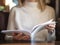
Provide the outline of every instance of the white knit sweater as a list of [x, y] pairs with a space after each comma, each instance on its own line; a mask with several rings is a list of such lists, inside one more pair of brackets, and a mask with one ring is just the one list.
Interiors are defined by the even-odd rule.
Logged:
[[[54, 9], [52, 7], [48, 6], [46, 6], [45, 10], [43, 12], [39, 9], [37, 7], [37, 3], [33, 2], [34, 3], [30, 2], [26, 4], [27, 5], [20, 8], [18, 7], [13, 8], [9, 16], [8, 27], [7, 29], [10, 30], [17, 30], [15, 29], [22, 30], [26, 30], [33, 31], [31, 30], [35, 25], [43, 23], [51, 19], [55, 18], [55, 16]], [[36, 36], [36, 40], [45, 40], [47, 38], [48, 32], [45, 28], [43, 31], [42, 29], [42, 31], [37, 33]]]

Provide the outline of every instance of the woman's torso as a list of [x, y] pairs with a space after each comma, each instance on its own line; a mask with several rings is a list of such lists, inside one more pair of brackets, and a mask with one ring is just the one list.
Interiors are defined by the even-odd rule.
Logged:
[[16, 27], [18, 30], [18, 26], [19, 24], [17, 24], [17, 18], [20, 24], [20, 28], [22, 30], [27, 30], [32, 31], [32, 29], [35, 25], [44, 23], [45, 22], [53, 18], [52, 17], [51, 7], [47, 6], [46, 7], [44, 11], [41, 11], [41, 10], [37, 8], [27, 7], [22, 7], [20, 8], [16, 7], [15, 13], [15, 17]]

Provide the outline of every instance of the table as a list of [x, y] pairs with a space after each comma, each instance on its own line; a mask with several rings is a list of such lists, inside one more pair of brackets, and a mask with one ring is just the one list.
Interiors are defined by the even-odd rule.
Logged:
[[[12, 43], [10, 44], [0, 44], [1, 45], [31, 45], [31, 43]], [[55, 45], [55, 43], [36, 43], [33, 45]]]
[[[9, 42], [3, 41], [5, 42], [0, 44], [1, 45], [32, 45], [31, 43], [30, 41], [14, 41], [16, 42], [12, 41], [7, 41]], [[55, 42], [47, 42], [49, 43], [45, 42], [37, 42], [33, 44], [34, 45], [55, 45]]]

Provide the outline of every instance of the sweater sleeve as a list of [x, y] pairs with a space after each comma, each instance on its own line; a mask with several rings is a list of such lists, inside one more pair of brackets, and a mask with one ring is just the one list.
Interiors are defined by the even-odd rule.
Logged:
[[[14, 16], [15, 11], [15, 8], [14, 8], [12, 9], [11, 9], [8, 22], [7, 29], [8, 30], [15, 30], [15, 22], [14, 24], [15, 20], [15, 14]], [[8, 34], [10, 33], [6, 34], [5, 39], [6, 40], [12, 40], [13, 38], [12, 34]]]
[[[55, 29], [52, 31], [48, 31], [47, 41], [54, 41], [56, 37], [55, 36]], [[55, 10], [52, 8], [50, 8], [50, 19], [54, 19], [55, 22]], [[55, 25], [56, 25], [56, 24], [55, 23]]]
[[15, 8], [11, 9], [8, 22], [7, 30], [15, 30], [15, 25], [14, 20], [15, 22], [15, 17], [14, 12], [15, 14]]
[[51, 32], [48, 32], [47, 41], [55, 41], [56, 37], [55, 34], [55, 30]]

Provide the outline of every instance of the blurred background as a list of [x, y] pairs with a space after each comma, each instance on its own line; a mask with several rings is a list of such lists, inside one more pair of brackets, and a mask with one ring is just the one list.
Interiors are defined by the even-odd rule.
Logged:
[[[18, 4], [18, 1], [16, 0], [0, 0], [0, 40], [4, 40], [4, 37], [5, 35], [1, 33], [1, 30], [6, 30], [7, 28], [8, 21], [9, 15], [11, 8], [12, 8]], [[60, 39], [60, 8], [59, 10], [60, 7], [59, 2], [60, 4], [60, 0], [50, 0], [50, 2], [46, 5], [48, 5], [54, 8], [56, 13], [56, 19], [57, 23], [56, 28], [56, 36], [57, 36], [56, 40], [59, 41], [60, 41], [59, 37]], [[49, 0], [47, 0], [47, 1], [48, 1]]]

